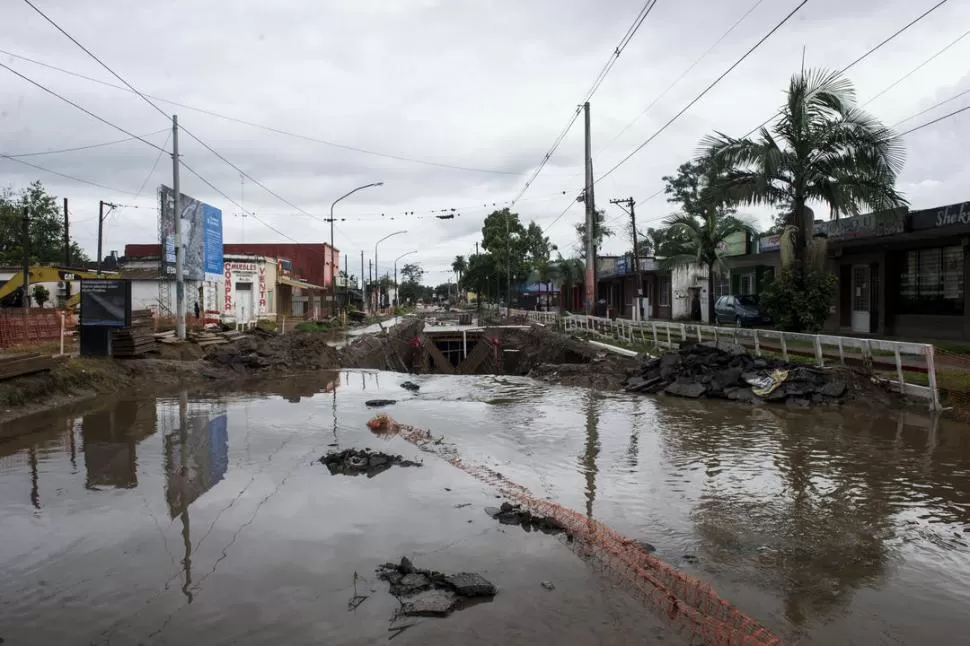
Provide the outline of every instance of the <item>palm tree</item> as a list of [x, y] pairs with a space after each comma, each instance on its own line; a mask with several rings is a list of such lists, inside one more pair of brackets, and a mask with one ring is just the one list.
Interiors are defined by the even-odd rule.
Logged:
[[732, 215], [723, 215], [716, 204], [711, 204], [704, 216], [699, 216], [683, 213], [670, 216], [665, 222], [669, 232], [682, 240], [673, 251], [676, 252], [663, 259], [663, 266], [670, 268], [685, 267], [691, 265], [698, 265], [706, 267], [708, 271], [708, 311], [710, 320], [713, 322], [715, 273], [720, 273], [727, 269], [722, 257], [728, 237], [740, 232], [754, 233], [753, 227], [740, 219]]
[[468, 264], [464, 256], [458, 254], [451, 265], [451, 269], [457, 274], [457, 285], [462, 285], [462, 275], [468, 270]]
[[803, 261], [812, 230], [806, 203], [813, 200], [827, 204], [834, 219], [841, 214], [857, 214], [862, 207], [874, 210], [888, 209], [906, 205], [906, 200], [895, 190], [895, 183], [904, 161], [904, 149], [901, 141], [893, 131], [858, 107], [852, 83], [839, 72], [812, 70], [802, 72], [791, 79], [781, 117], [771, 128], [762, 128], [757, 139], [735, 139], [720, 133], [701, 140], [701, 155], [715, 160], [727, 168], [721, 181], [728, 198], [738, 203], [780, 205], [789, 215], [789, 230], [795, 233], [794, 247], [796, 263]]

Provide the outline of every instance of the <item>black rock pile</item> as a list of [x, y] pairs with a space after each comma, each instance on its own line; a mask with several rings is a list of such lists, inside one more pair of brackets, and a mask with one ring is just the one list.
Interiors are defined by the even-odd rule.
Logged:
[[366, 449], [347, 449], [342, 451], [330, 453], [320, 458], [320, 462], [326, 465], [332, 475], [365, 475], [370, 479], [394, 466], [406, 467], [423, 466], [419, 463], [407, 460], [398, 455], [391, 455], [379, 452], [373, 452]]
[[635, 374], [627, 380], [625, 388], [628, 392], [659, 393], [691, 398], [708, 397], [755, 403], [763, 401], [782, 402], [802, 405], [837, 402], [847, 393], [847, 382], [833, 371], [752, 356], [741, 346], [726, 344], [684, 342], [677, 351], [647, 360]]
[[416, 568], [408, 558], [404, 556], [399, 564], [387, 563], [377, 569], [378, 578], [389, 583], [391, 594], [398, 598], [402, 603], [401, 614], [413, 616], [445, 616], [463, 605], [475, 600], [488, 600], [497, 593], [496, 586], [477, 573], [444, 574], [440, 572]]
[[488, 515], [497, 520], [502, 524], [520, 526], [526, 531], [536, 531], [548, 534], [558, 534], [563, 532], [567, 529], [554, 518], [538, 516], [519, 506], [504, 501], [500, 507], [486, 507], [485, 511]]

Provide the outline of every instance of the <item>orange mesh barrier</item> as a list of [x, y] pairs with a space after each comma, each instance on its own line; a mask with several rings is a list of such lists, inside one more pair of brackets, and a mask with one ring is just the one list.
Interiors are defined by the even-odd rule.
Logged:
[[704, 643], [720, 646], [754, 646], [781, 645], [781, 640], [760, 624], [744, 614], [718, 595], [709, 584], [676, 569], [650, 554], [636, 542], [598, 521], [553, 502], [536, 498], [527, 489], [510, 481], [500, 473], [485, 466], [465, 462], [453, 448], [433, 439], [428, 431], [397, 423], [387, 416], [379, 415], [368, 422], [369, 428], [377, 434], [398, 435], [425, 451], [434, 454], [483, 482], [495, 487], [511, 501], [520, 504], [534, 514], [553, 518], [565, 527], [577, 550], [582, 556], [602, 562], [611, 573], [618, 575], [633, 587], [641, 598], [680, 629], [688, 631]]
[[8, 312], [0, 312], [0, 348], [7, 348], [19, 345], [60, 339], [60, 315], [58, 311], [39, 309], [25, 310], [13, 309]]

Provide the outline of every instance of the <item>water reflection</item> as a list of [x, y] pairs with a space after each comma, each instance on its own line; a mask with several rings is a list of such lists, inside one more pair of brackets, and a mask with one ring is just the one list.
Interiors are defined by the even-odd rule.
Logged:
[[95, 490], [105, 487], [128, 489], [137, 487], [137, 444], [156, 432], [157, 419], [154, 401], [126, 400], [109, 409], [94, 412], [84, 415], [80, 424], [86, 473], [85, 488]]
[[597, 461], [600, 452], [599, 429], [598, 430], [600, 396], [597, 391], [589, 390], [586, 395], [585, 407], [586, 419], [586, 438], [585, 449], [581, 461], [581, 466], [586, 482], [586, 513], [589, 518], [593, 518], [593, 506], [596, 495]]

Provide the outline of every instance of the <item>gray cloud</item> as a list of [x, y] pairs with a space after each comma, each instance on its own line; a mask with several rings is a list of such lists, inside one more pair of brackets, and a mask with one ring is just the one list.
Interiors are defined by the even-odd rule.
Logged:
[[[441, 282], [454, 255], [471, 253], [485, 214], [512, 199], [567, 119], [642, 3], [638, 0], [605, 3], [502, 0], [485, 4], [468, 0], [343, 0], [321, 4], [292, 0], [268, 4], [247, 0], [232, 3], [201, 2], [130, 3], [119, 0], [45, 0], [39, 5], [141, 90], [205, 109], [344, 144], [442, 163], [513, 171], [513, 175], [470, 173], [376, 157], [275, 134], [160, 103], [165, 112], [178, 112], [182, 123], [250, 174], [309, 213], [326, 216], [331, 200], [358, 184], [382, 179], [386, 185], [341, 202], [335, 241], [358, 267], [361, 248], [370, 258], [374, 241], [399, 227], [410, 232], [384, 242], [380, 256], [386, 259], [415, 248], [431, 282]], [[932, 5], [894, 0], [812, 0], [793, 20], [649, 146], [597, 186], [597, 199], [619, 226], [623, 215], [607, 204], [610, 197], [645, 198], [662, 187], [660, 177], [694, 154], [699, 138], [715, 129], [740, 135], [769, 117], [780, 104], [786, 82], [801, 64], [803, 44], [808, 66], [840, 68]], [[766, 0], [698, 67], [613, 143], [608, 143], [755, 2], [751, 0], [659, 2], [592, 101], [596, 174], [604, 172], [669, 119], [793, 7], [796, 1]], [[0, 152], [22, 152], [89, 144], [121, 138], [119, 133], [0, 70], [4, 91], [0, 97]], [[163, 157], [140, 199], [79, 184], [0, 159], [0, 183], [17, 187], [37, 178], [71, 201], [79, 242], [93, 252], [93, 216], [99, 198], [146, 207], [116, 212], [108, 228], [106, 249], [155, 238], [154, 194], [158, 183], [170, 181], [171, 161]], [[907, 136], [908, 161], [900, 183], [916, 207], [962, 200], [970, 175], [961, 162], [970, 119], [960, 116]], [[967, 3], [950, 3], [849, 72], [863, 102], [959, 34], [970, 19]], [[329, 225], [299, 214], [254, 185], [184, 136], [182, 158], [224, 192], [268, 223], [300, 241], [329, 239]], [[970, 86], [964, 65], [970, 42], [962, 43], [866, 108], [890, 124]], [[138, 134], [166, 128], [164, 119], [134, 96], [7, 57], [2, 61]], [[146, 178], [157, 153], [141, 143], [27, 159], [60, 172], [134, 193]], [[25, 5], [10, 2], [0, 32], [5, 49], [109, 81], [114, 80]], [[582, 132], [577, 126], [515, 209], [525, 219], [548, 225], [570, 204], [582, 182]], [[184, 191], [223, 209], [229, 240], [280, 239], [253, 219], [234, 216], [238, 208], [185, 172]], [[572, 248], [581, 209], [577, 204], [547, 232], [562, 249]], [[643, 227], [655, 225], [671, 210], [661, 196], [637, 209]], [[405, 219], [403, 212], [459, 207], [463, 216], [449, 221]], [[908, 123], [907, 128], [969, 103], [967, 98]], [[620, 251], [628, 245], [617, 237], [605, 251]], [[751, 211], [764, 222], [770, 210]], [[161, 145], [165, 134], [150, 137]]]

